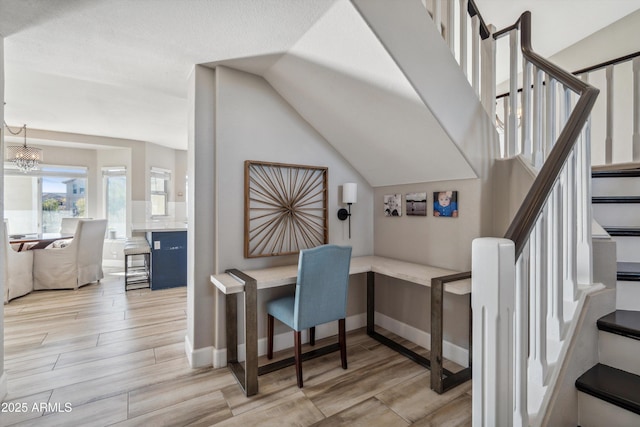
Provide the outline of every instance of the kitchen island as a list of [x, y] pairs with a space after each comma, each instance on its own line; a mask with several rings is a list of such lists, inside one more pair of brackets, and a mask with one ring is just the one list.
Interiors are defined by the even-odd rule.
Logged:
[[151, 289], [154, 290], [185, 286], [187, 282], [187, 225], [183, 223], [158, 221], [132, 225], [132, 234], [143, 234], [151, 247]]

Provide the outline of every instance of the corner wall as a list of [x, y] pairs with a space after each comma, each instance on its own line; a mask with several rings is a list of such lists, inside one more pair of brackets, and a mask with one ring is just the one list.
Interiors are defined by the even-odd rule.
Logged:
[[[215, 256], [217, 269], [211, 273], [223, 272], [226, 268], [253, 269], [297, 263], [297, 256], [285, 256], [244, 259], [244, 160], [253, 160], [328, 167], [328, 195], [329, 243], [353, 246], [353, 256], [373, 254], [373, 223], [372, 210], [373, 190], [354, 168], [261, 77], [225, 67], [217, 67], [215, 124], [216, 156], [216, 179], [218, 183], [216, 192], [219, 203], [216, 213], [219, 226], [217, 238], [218, 246]], [[358, 200], [351, 208], [351, 240], [348, 236], [348, 223], [337, 219], [337, 210], [343, 206], [340, 200], [340, 186], [346, 182], [356, 182], [358, 186]], [[364, 279], [355, 276], [349, 296], [348, 315], [365, 312]], [[260, 292], [259, 303], [259, 338], [266, 335], [263, 303], [286, 290]], [[224, 335], [224, 305], [218, 302], [215, 346], [218, 350], [226, 346]]]
[[[444, 181], [375, 188], [373, 205], [375, 234], [374, 255], [404, 260], [459, 271], [469, 271], [471, 267], [471, 243], [474, 238], [481, 236], [481, 220], [477, 213], [481, 202], [481, 181], [476, 179]], [[400, 280], [379, 276], [376, 280], [376, 291], [377, 311], [405, 325], [427, 332], [431, 329], [430, 309], [431, 299], [430, 288], [416, 286]], [[445, 341], [462, 349], [468, 349], [468, 341], [469, 333], [468, 322], [459, 320], [469, 315], [469, 297], [449, 294], [445, 294], [444, 311], [444, 335]], [[458, 191], [459, 214], [458, 218], [433, 217], [434, 192], [446, 190]], [[427, 216], [406, 216], [406, 193], [427, 192]], [[401, 194], [402, 200], [402, 217], [386, 217], [383, 210], [384, 195]], [[452, 357], [452, 353], [447, 353], [445, 348], [445, 356]], [[417, 337], [405, 336], [413, 341]]]

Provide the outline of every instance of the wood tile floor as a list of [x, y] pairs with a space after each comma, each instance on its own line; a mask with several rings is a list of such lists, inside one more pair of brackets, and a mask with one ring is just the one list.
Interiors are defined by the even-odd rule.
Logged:
[[363, 329], [347, 334], [349, 370], [340, 369], [339, 352], [303, 363], [305, 387], [298, 390], [293, 367], [259, 377], [260, 394], [246, 399], [227, 369], [190, 369], [184, 353], [184, 337], [186, 333], [186, 288], [157, 291], [141, 290], [124, 292], [122, 275], [108, 274], [101, 283], [86, 286], [76, 291], [50, 291], [36, 292], [5, 305], [5, 367], [8, 377], [8, 395], [3, 403], [0, 419], [0, 426], [283, 426], [471, 426], [471, 381], [440, 396], [429, 389], [429, 371], [366, 336]]

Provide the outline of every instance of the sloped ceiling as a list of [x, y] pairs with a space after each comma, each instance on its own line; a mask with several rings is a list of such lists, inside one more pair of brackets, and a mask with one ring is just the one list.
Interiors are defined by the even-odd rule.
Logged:
[[[371, 185], [378, 186], [476, 177], [474, 172], [435, 118], [416, 93], [402, 73], [349, 1], [336, 2], [306, 34], [263, 75], [273, 87], [349, 161]], [[431, 24], [425, 11], [424, 22]]]

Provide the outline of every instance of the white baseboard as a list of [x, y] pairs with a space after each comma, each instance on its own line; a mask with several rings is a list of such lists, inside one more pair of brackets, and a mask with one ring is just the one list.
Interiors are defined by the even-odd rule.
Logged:
[[214, 357], [214, 352], [215, 348], [211, 346], [194, 350], [187, 334], [185, 337], [185, 351], [190, 367], [193, 368], [210, 367], [213, 365]]
[[213, 348], [213, 367], [216, 368], [221, 368], [226, 366], [227, 364], [227, 353], [226, 348], [221, 350], [220, 350]]
[[[429, 333], [404, 323], [382, 314], [376, 312], [375, 316], [377, 325], [391, 332], [420, 346], [430, 350], [431, 337]], [[443, 345], [443, 356], [448, 359], [464, 367], [468, 366], [468, 350], [444, 340]]]
[[[376, 324], [395, 334], [427, 349], [430, 349], [430, 334], [384, 315], [376, 312]], [[448, 359], [464, 367], [468, 366], [468, 350], [453, 344], [446, 341], [443, 344], [443, 355]], [[285, 332], [274, 336], [274, 352], [293, 347], [293, 334], [289, 332]], [[361, 328], [366, 326], [366, 312], [361, 314], [350, 316], [346, 319], [346, 330], [349, 331]], [[316, 339], [320, 339], [337, 334], [337, 321], [318, 326], [316, 329]], [[267, 342], [266, 337], [258, 340], [258, 356], [266, 355], [267, 347]], [[238, 345], [238, 357], [239, 361], [244, 361], [246, 353], [244, 344]], [[302, 343], [308, 342], [308, 335], [307, 331], [302, 331]], [[225, 365], [213, 365], [216, 367], [226, 366], [226, 349], [216, 351], [224, 353], [224, 359]], [[220, 361], [223, 361], [223, 356], [218, 356]]]
[[2, 374], [0, 377], [0, 402], [4, 401], [4, 400], [7, 395], [8, 390], [7, 387], [7, 377], [6, 372], [2, 372]]

